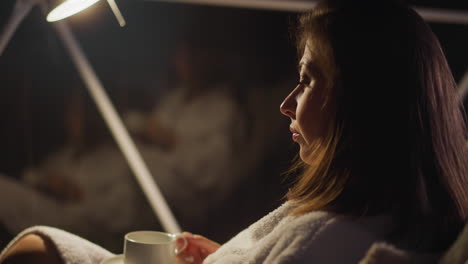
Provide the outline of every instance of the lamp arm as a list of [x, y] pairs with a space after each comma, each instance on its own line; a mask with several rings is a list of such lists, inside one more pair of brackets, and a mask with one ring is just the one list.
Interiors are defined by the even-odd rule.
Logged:
[[108, 3], [111, 8], [111, 9], [115, 16], [120, 26], [123, 27], [126, 25], [126, 22], [115, 1], [116, 0], [107, 0]]
[[[316, 0], [144, 0], [147, 1], [194, 4], [226, 7], [249, 8], [253, 9], [270, 10], [293, 12], [303, 12], [313, 8], [317, 2]], [[460, 24], [468, 25], [468, 12], [464, 11], [450, 10], [435, 8], [425, 8], [413, 7], [423, 18], [429, 22], [441, 23]]]

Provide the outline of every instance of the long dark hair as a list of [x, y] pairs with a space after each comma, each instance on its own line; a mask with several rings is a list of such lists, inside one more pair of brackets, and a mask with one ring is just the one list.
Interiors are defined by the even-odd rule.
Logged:
[[468, 195], [466, 130], [461, 101], [456, 90], [456, 85], [439, 43], [430, 28], [416, 12], [403, 4], [385, 1], [371, 6], [368, 1], [321, 1], [315, 9], [301, 16], [297, 38], [298, 50], [302, 54], [308, 40], [322, 48], [333, 70], [329, 73], [333, 88], [328, 90], [335, 103], [334, 115], [331, 119], [330, 138], [322, 147], [322, 161], [313, 166], [305, 166], [304, 172], [288, 194], [288, 199], [297, 203], [294, 215], [316, 210], [327, 210], [354, 216], [372, 215], [390, 213], [396, 217], [397, 223], [396, 234], [406, 241], [403, 246], [418, 250], [433, 250], [444, 249], [453, 241], [468, 217]]

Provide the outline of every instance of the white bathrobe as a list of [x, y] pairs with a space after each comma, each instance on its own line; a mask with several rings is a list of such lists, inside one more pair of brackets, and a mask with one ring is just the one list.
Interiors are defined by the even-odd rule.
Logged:
[[238, 234], [205, 260], [204, 263], [209, 264], [221, 263], [225, 264], [236, 263], [267, 263], [271, 264], [278, 263], [292, 263], [296, 264], [307, 263], [341, 264], [350, 263], [354, 264], [364, 257], [365, 253], [374, 242], [383, 240], [391, 228], [391, 218], [386, 216], [368, 217], [357, 220], [346, 219], [342, 216], [320, 211], [308, 213], [300, 216], [292, 216], [288, 215], [291, 208], [291, 203], [285, 203], [280, 207]]
[[[353, 220], [326, 212], [313, 212], [298, 216], [287, 215], [292, 204], [286, 203], [234, 237], [206, 259], [204, 264], [255, 263], [295, 263], [340, 264], [349, 263], [356, 264], [361, 260], [374, 242], [383, 240], [391, 228], [391, 218], [386, 216], [368, 217], [357, 220]], [[109, 252], [80, 238], [56, 229], [44, 227], [34, 227], [19, 235], [20, 237], [26, 233], [38, 232], [49, 237], [56, 245], [66, 264], [97, 264], [104, 259], [113, 256]]]

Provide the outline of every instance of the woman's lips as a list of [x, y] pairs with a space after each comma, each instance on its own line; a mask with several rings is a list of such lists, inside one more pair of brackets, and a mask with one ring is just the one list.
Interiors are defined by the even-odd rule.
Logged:
[[296, 142], [298, 141], [300, 134], [296, 133], [293, 133], [292, 136], [292, 140]]
[[299, 139], [300, 135], [294, 128], [290, 127], [290, 130], [292, 134], [292, 139], [293, 141], [297, 141]]

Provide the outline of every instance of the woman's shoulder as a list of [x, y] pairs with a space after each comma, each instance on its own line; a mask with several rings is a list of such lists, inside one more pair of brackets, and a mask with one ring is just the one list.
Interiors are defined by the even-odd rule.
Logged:
[[297, 216], [289, 216], [285, 219], [287, 224], [285, 227], [295, 232], [302, 232], [308, 230], [316, 230], [316, 234], [309, 234], [315, 236], [322, 235], [328, 235], [335, 236], [335, 233], [339, 233], [340, 236], [346, 235], [359, 237], [372, 236], [384, 236], [391, 230], [392, 222], [392, 218], [386, 215], [359, 217], [352, 217], [333, 213], [324, 211], [315, 211]]
[[282, 263], [301, 263], [311, 259], [317, 260], [317, 263], [357, 263], [374, 242], [383, 241], [391, 229], [391, 218], [387, 216], [382, 216], [353, 218], [328, 212], [320, 211], [316, 211], [297, 216], [289, 216], [285, 219], [284, 224], [277, 232], [282, 235], [278, 238], [278, 259], [283, 259]]
[[272, 236], [276, 237], [281, 236], [294, 236], [298, 235], [302, 237], [312, 233], [315, 230], [320, 228], [327, 222], [334, 217], [332, 214], [322, 211], [316, 211], [298, 216], [289, 215], [294, 206], [291, 202], [286, 202], [250, 226], [248, 230], [253, 240], [260, 240], [267, 236]]
[[213, 255], [207, 263], [232, 263], [227, 261], [220, 262], [227, 257], [240, 261], [231, 261], [235, 263], [308, 263], [312, 260], [317, 263], [357, 263], [364, 255], [373, 242], [380, 240], [380, 235], [386, 227], [386, 217], [353, 219], [324, 211], [316, 211], [297, 216], [290, 215], [291, 209], [295, 208], [291, 202], [287, 202], [267, 215], [236, 236]]

